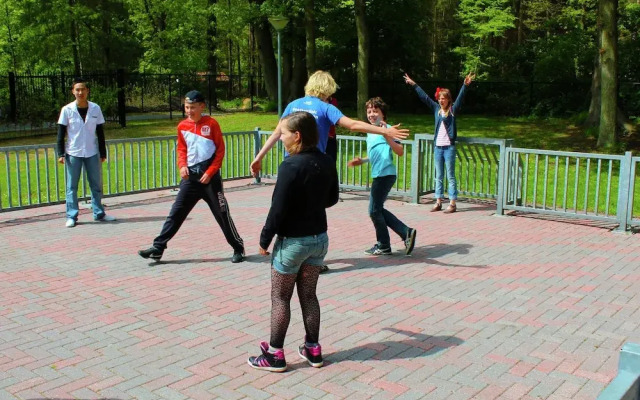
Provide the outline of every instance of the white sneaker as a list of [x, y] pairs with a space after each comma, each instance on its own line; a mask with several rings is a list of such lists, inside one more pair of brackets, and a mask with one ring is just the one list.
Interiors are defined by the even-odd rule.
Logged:
[[97, 221], [104, 222], [111, 222], [116, 221], [116, 217], [110, 215], [106, 215], [106, 213], [102, 218], [98, 219], [97, 220]]
[[68, 218], [66, 221], [65, 227], [66, 226], [68, 228], [74, 227], [76, 225], [76, 221], [72, 218]]

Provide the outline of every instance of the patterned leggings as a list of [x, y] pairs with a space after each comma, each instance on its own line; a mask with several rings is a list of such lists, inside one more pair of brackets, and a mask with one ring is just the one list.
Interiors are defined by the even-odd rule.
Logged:
[[319, 266], [302, 265], [297, 274], [281, 274], [272, 268], [271, 273], [272, 288], [271, 293], [272, 306], [271, 313], [271, 330], [270, 345], [275, 348], [283, 348], [286, 334], [290, 320], [290, 302], [295, 285], [297, 287], [297, 291], [300, 302], [306, 334], [306, 341], [312, 343], [318, 343], [320, 324], [320, 308], [316, 293], [316, 289], [320, 271]]

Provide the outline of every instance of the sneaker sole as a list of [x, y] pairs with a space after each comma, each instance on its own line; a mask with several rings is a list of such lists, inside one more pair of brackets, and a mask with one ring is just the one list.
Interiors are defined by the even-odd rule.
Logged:
[[155, 261], [161, 261], [159, 260], [163, 257], [161, 256], [156, 256], [152, 255], [148, 256], [145, 256], [139, 253], [138, 254], [144, 259], [151, 259]]
[[364, 253], [368, 255], [374, 256], [383, 255], [391, 255], [394, 253], [390, 252], [386, 253], [387, 252], [383, 253], [382, 252], [380, 253], [369, 253], [365, 251]]
[[265, 367], [255, 366], [255, 365], [250, 362], [252, 361], [247, 360], [247, 363], [253, 368], [259, 370], [263, 370], [273, 372], [284, 372], [287, 370], [287, 366], [283, 367]]
[[309, 364], [310, 365], [315, 368], [319, 368], [323, 366], [323, 361], [316, 363], [311, 362], [308, 358], [303, 355], [299, 349], [298, 353], [300, 357], [308, 362]]
[[415, 241], [417, 233], [418, 232], [414, 229], [413, 228], [410, 240], [410, 244], [409, 247], [406, 248], [406, 255], [410, 255], [412, 252], [415, 246]]

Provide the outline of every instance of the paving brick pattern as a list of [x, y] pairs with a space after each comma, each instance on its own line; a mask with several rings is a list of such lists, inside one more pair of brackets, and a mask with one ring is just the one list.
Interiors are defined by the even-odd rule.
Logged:
[[321, 276], [318, 290], [323, 314], [321, 336], [326, 365], [321, 370], [308, 367], [295, 351], [305, 332], [295, 294], [285, 348], [290, 370], [282, 375], [254, 370], [246, 364], [247, 356], [257, 354], [259, 341], [269, 339], [269, 260], [257, 255], [258, 237], [268, 209], [273, 185], [250, 186], [244, 181], [228, 184], [227, 196], [237, 228], [247, 244], [248, 262], [230, 264], [231, 250], [204, 203], [199, 203], [168, 248], [161, 264], [142, 260], [135, 251], [148, 246], [159, 231], [173, 199], [169, 191], [107, 199], [110, 213], [119, 219], [114, 223], [94, 223], [85, 209], [76, 228], [64, 228], [63, 205], [0, 214], [0, 399], [246, 399], [392, 399], [593, 399], [616, 374], [619, 350], [624, 341], [640, 342], [640, 241], [637, 235], [617, 234], [599, 227], [524, 217], [495, 217], [493, 205], [460, 202], [458, 214], [429, 213], [430, 204], [414, 205], [389, 200], [388, 208], [418, 231], [417, 246], [412, 257], [404, 257], [401, 239], [394, 237], [394, 255], [375, 258], [362, 254], [376, 239], [367, 215], [367, 197], [348, 194], [329, 213], [330, 273]]

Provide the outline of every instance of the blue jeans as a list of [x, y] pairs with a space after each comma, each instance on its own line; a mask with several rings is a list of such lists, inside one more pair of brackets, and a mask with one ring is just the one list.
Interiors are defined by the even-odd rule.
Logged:
[[458, 191], [457, 190], [457, 184], [455, 176], [455, 169], [456, 149], [454, 144], [450, 146], [436, 146], [434, 152], [435, 170], [436, 174], [435, 181], [435, 197], [438, 199], [444, 199], [444, 193], [443, 186], [444, 170], [446, 166], [446, 170], [448, 183], [448, 192], [449, 200], [457, 200]]
[[324, 258], [328, 251], [329, 240], [326, 231], [320, 234], [301, 237], [278, 237], [274, 244], [272, 256], [272, 264], [274, 269], [281, 274], [297, 274], [302, 264], [307, 265], [321, 267], [324, 265]]
[[369, 214], [375, 228], [377, 241], [384, 248], [390, 247], [390, 238], [388, 228], [390, 228], [404, 240], [406, 239], [408, 231], [408, 227], [389, 211], [384, 208], [384, 204], [390, 191], [396, 180], [396, 175], [391, 175], [374, 178], [371, 186], [369, 208]]
[[66, 187], [66, 211], [67, 217], [76, 220], [79, 212], [78, 199], [78, 187], [83, 165], [86, 172], [87, 179], [91, 190], [91, 200], [94, 219], [99, 219], [104, 217], [105, 213], [104, 208], [101, 202], [103, 193], [102, 190], [102, 176], [101, 161], [98, 154], [91, 157], [78, 157], [67, 155], [65, 157]]

